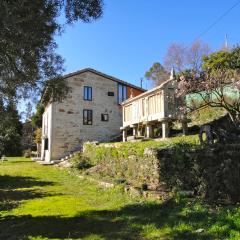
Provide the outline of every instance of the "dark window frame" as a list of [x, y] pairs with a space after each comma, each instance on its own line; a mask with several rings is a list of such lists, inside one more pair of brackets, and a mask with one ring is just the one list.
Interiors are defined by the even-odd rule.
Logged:
[[[109, 120], [109, 114], [101, 114], [101, 121], [106, 122], [110, 121]], [[105, 120], [104, 116], [107, 116], [107, 119]]]
[[[93, 110], [89, 109], [83, 109], [83, 125], [93, 125]], [[86, 111], [87, 119], [85, 119], [85, 118], [85, 113]]]
[[84, 100], [87, 101], [92, 101], [92, 87], [88, 86], [84, 86], [83, 97]]

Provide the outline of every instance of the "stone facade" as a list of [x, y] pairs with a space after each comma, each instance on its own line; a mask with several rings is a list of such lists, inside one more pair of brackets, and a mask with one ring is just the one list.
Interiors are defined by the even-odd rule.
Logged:
[[[118, 102], [118, 88], [119, 84], [126, 86], [127, 90], [127, 97], [131, 91], [135, 94], [140, 94], [144, 90], [91, 69], [86, 69], [73, 74], [68, 74], [65, 78], [71, 91], [66, 99], [62, 102], [56, 102], [48, 104], [43, 115], [43, 133], [42, 158], [47, 161], [59, 159], [73, 151], [78, 150], [84, 141], [107, 141], [121, 134], [120, 129], [122, 122], [122, 111], [121, 106]], [[92, 114], [91, 125], [83, 125], [83, 110], [91, 110]], [[92, 100], [84, 100], [84, 87], [92, 87]], [[102, 114], [105, 114], [107, 121], [103, 121]], [[49, 147], [45, 147], [47, 143]]]

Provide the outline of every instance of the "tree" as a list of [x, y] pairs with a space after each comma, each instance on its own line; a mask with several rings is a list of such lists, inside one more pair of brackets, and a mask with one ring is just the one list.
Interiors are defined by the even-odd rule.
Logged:
[[186, 50], [184, 45], [176, 43], [174, 43], [170, 45], [165, 56], [164, 63], [165, 68], [169, 71], [173, 68], [179, 72], [183, 71], [186, 65]]
[[26, 105], [25, 112], [24, 110], [25, 119], [28, 120], [31, 118], [33, 113], [32, 114], [33, 108], [31, 102], [27, 102]]
[[195, 41], [188, 49], [186, 52], [187, 56], [186, 57], [187, 60], [186, 61], [189, 69], [191, 69], [196, 72], [200, 72], [202, 70], [203, 58], [204, 57], [208, 55], [210, 51], [210, 47], [205, 43], [200, 42], [202, 41]]
[[34, 143], [36, 144], [37, 148], [38, 156], [41, 152], [41, 148], [42, 132], [42, 115], [44, 112], [44, 106], [42, 104], [38, 104], [37, 107], [36, 113], [32, 116], [31, 121], [31, 123], [35, 130], [34, 133], [35, 137], [34, 138]]
[[42, 115], [44, 112], [44, 106], [42, 104], [38, 104], [37, 106], [36, 113], [32, 116], [31, 121], [32, 124], [34, 128], [41, 128], [42, 126]]
[[209, 45], [200, 41], [194, 41], [191, 46], [187, 47], [181, 44], [175, 43], [171, 44], [168, 49], [166, 54], [164, 64], [165, 68], [169, 70], [173, 67], [177, 72], [181, 72], [187, 69], [192, 70], [196, 72], [200, 72], [202, 69], [202, 61], [203, 57], [208, 55], [210, 51]]
[[211, 54], [208, 56], [203, 57], [203, 69], [207, 71], [224, 70], [229, 69], [236, 70], [240, 69], [240, 47], [238, 46], [229, 51], [222, 51], [215, 52]]
[[[228, 113], [235, 127], [240, 127], [240, 77], [239, 70], [240, 48], [237, 47], [230, 52], [222, 52], [222, 51], [214, 53], [204, 59], [203, 65], [204, 69], [200, 74], [196, 74], [196, 73], [192, 71], [183, 73], [179, 75], [179, 82], [178, 87], [177, 96], [183, 96], [190, 93], [194, 93], [193, 97], [196, 98], [197, 95], [201, 100], [196, 107], [208, 106], [215, 107], [221, 107], [225, 109]], [[228, 93], [235, 91], [234, 97]]]
[[21, 151], [21, 143], [20, 145], [21, 137], [21, 133], [22, 125], [20, 121], [20, 117], [16, 109], [16, 104], [12, 100], [5, 104], [2, 102], [4, 101], [0, 101], [0, 113], [1, 117], [0, 126], [0, 154], [11, 155], [19, 155]]
[[160, 84], [168, 79], [170, 74], [164, 68], [160, 63], [157, 62], [152, 65], [152, 66], [145, 74], [145, 78], [149, 80], [153, 81], [153, 82], [155, 86], [160, 85]]
[[10, 98], [18, 99], [22, 97], [28, 97], [34, 88], [34, 96], [37, 90], [41, 91], [44, 86], [48, 91], [46, 96], [55, 100], [61, 99], [69, 90], [61, 77], [63, 69], [63, 59], [55, 51], [57, 46], [53, 36], [61, 33], [65, 24], [61, 25], [57, 18], [64, 10], [67, 23], [72, 23], [79, 20], [86, 22], [90, 22], [102, 16], [103, 5], [102, 0], [23, 0], [17, 0], [13, 1], [3, 0], [0, 3], [0, 24], [1, 28], [0, 35], [0, 95], [5, 101]]
[[41, 154], [41, 150], [42, 134], [42, 128], [37, 128], [34, 133], [34, 143], [36, 144], [37, 148], [37, 155], [40, 156]]

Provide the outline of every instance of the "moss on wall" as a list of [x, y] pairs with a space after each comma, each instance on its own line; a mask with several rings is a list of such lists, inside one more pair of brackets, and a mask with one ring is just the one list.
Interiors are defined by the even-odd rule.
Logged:
[[112, 144], [103, 144], [99, 145], [87, 143], [84, 147], [84, 152], [82, 156], [89, 161], [90, 165], [96, 165], [88, 170], [88, 174], [98, 174], [98, 176], [105, 178], [111, 178], [131, 185], [137, 187], [153, 190], [180, 191], [193, 191], [195, 194], [211, 201], [219, 201], [236, 202], [240, 201], [240, 144], [216, 145], [202, 147], [195, 143], [179, 141], [177, 142], [159, 143], [155, 145], [146, 142], [136, 143]]

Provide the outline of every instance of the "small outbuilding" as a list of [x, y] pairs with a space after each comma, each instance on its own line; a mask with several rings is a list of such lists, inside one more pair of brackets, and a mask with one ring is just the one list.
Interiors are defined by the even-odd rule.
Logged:
[[170, 78], [158, 86], [137, 96], [128, 99], [122, 103], [123, 111], [123, 126], [120, 128], [123, 132], [123, 141], [127, 141], [130, 132], [132, 136], [131, 139], [137, 138], [143, 136], [147, 138], [153, 138], [153, 128], [157, 126], [161, 125], [162, 132], [161, 136], [164, 138], [169, 137], [170, 123], [178, 120], [182, 122], [183, 132], [185, 135], [187, 131], [187, 119], [183, 116], [179, 110], [179, 100], [175, 97], [175, 93], [177, 88], [177, 82], [174, 77], [174, 73], [172, 71]]

